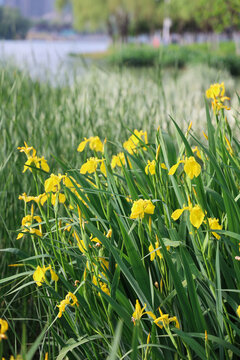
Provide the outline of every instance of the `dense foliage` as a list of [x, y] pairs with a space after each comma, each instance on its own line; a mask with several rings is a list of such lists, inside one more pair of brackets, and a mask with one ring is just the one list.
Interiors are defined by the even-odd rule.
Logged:
[[[170, 45], [166, 47], [154, 48], [152, 46], [131, 44], [120, 47], [112, 47], [106, 54], [105, 59], [111, 64], [122, 66], [136, 67], [159, 66], [163, 68], [169, 67], [178, 68], [182, 68], [187, 65], [192, 64], [207, 64], [215, 68], [228, 70], [233, 76], [240, 76], [240, 57], [235, 54], [235, 48], [234, 44], [230, 42], [225, 43], [220, 43], [218, 50], [212, 49], [212, 44], [195, 44], [186, 46]], [[105, 58], [101, 54], [101, 59]]]
[[[162, 77], [156, 82], [150, 81], [149, 74], [156, 81], [157, 72], [134, 77], [134, 71], [117, 74], [94, 73], [71, 88], [53, 88], [46, 84], [39, 84], [16, 72], [2, 71], [2, 85], [1, 129], [3, 136], [3, 145], [1, 153], [1, 183], [5, 185], [1, 193], [2, 222], [1, 267], [3, 276], [1, 281], [0, 351], [5, 358], [20, 353], [27, 359], [98, 359], [235, 359], [239, 358], [239, 296], [240, 280], [239, 265], [239, 156], [240, 146], [236, 136], [239, 130], [236, 108], [238, 102], [226, 95], [223, 83], [211, 86], [205, 94], [212, 104], [211, 109], [200, 102], [203, 86], [217, 75], [211, 70], [201, 70], [197, 82], [192, 85], [192, 76], [172, 80]], [[167, 107], [163, 107], [162, 114], [156, 112], [164, 95], [177, 121], [187, 110], [190, 115], [185, 123], [172, 121], [166, 124]], [[190, 97], [197, 84], [200, 98]], [[165, 92], [161, 92], [161, 81], [168, 83]], [[226, 73], [226, 85], [234, 86]], [[201, 122], [199, 132], [199, 118], [204, 119], [204, 110], [207, 122]], [[199, 108], [194, 116], [193, 107], [197, 104]], [[128, 122], [129, 131], [124, 124], [124, 120]], [[112, 83], [116, 86], [114, 95]], [[134, 130], [136, 124], [141, 126]]]
[[135, 34], [142, 33], [150, 33], [157, 29], [162, 28], [164, 19], [167, 17], [171, 18], [174, 31], [180, 32], [185, 31], [215, 31], [219, 32], [226, 31], [232, 32], [239, 29], [240, 25], [239, 14], [240, 16], [240, 6], [238, 0], [227, 0], [229, 1], [215, 0], [209, 1], [205, 0], [201, 0], [189, 2], [188, 0], [172, 0], [168, 1], [160, 0], [151, 0], [147, 1], [143, 0], [82, 0], [57, 0], [57, 4], [58, 8], [62, 8], [67, 4], [71, 3], [73, 11], [75, 27], [79, 30], [95, 30], [105, 27], [111, 36], [119, 35], [124, 41], [130, 32]]

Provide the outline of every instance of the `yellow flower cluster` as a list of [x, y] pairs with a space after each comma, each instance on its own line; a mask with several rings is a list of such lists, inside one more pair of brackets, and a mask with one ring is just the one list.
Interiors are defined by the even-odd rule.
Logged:
[[[155, 175], [156, 173], [156, 161], [154, 160], [150, 161], [149, 159], [148, 162], [145, 168], [145, 172], [148, 176], [149, 172], [151, 175]], [[166, 164], [162, 163], [160, 165], [162, 169], [167, 170]]]
[[37, 266], [37, 267], [33, 275], [33, 278], [36, 283], [38, 286], [42, 286], [42, 283], [45, 282], [46, 279], [45, 274], [49, 269], [50, 271], [52, 281], [58, 281], [59, 279], [58, 275], [56, 274], [50, 264], [47, 268], [45, 265], [43, 267]]
[[[101, 279], [99, 277], [98, 281], [95, 275], [94, 275], [92, 279], [92, 283], [96, 286], [98, 286], [99, 285], [102, 291], [108, 295], [109, 296], [110, 296], [110, 292], [108, 287], [106, 283], [99, 280]], [[99, 294], [100, 296], [100, 293]]]
[[[205, 216], [203, 211], [202, 210], [199, 205], [192, 206], [191, 202], [189, 200], [189, 206], [185, 206], [181, 209], [178, 209], [173, 212], [171, 216], [174, 221], [178, 220], [184, 211], [188, 210], [190, 213], [190, 221], [192, 225], [198, 229], [202, 224]], [[208, 224], [210, 229], [213, 230], [222, 230], [222, 225], [219, 224], [219, 219], [213, 218], [208, 218]], [[213, 235], [218, 239], [220, 239], [220, 235], [213, 231]]]
[[139, 302], [139, 300], [136, 300], [135, 310], [133, 314], [132, 315], [132, 322], [133, 320], [135, 326], [136, 321], [139, 321], [144, 314], [148, 314], [154, 321], [153, 321], [158, 327], [162, 329], [164, 326], [164, 328], [168, 328], [170, 323], [172, 322], [175, 323], [175, 327], [179, 329], [180, 327], [179, 322], [176, 316], [170, 317], [169, 318], [169, 314], [163, 314], [163, 313], [159, 307], [160, 317], [157, 318], [155, 314], [154, 314], [150, 311], [144, 312], [144, 311], [146, 307], [146, 303], [142, 309], [141, 306]]
[[58, 176], [54, 174], [51, 174], [49, 178], [45, 180], [44, 188], [45, 186], [45, 191], [44, 193], [34, 197], [35, 196], [29, 196], [25, 193], [19, 196], [19, 200], [23, 200], [27, 203], [31, 201], [33, 201], [43, 206], [46, 201], [47, 201], [49, 197], [51, 200], [52, 205], [55, 205], [57, 199], [59, 203], [65, 203], [66, 199], [65, 194], [59, 192], [61, 188], [60, 184], [61, 180], [67, 178], [67, 176], [59, 174], [58, 175]]
[[[87, 277], [87, 273], [92, 269], [94, 274], [92, 278], [92, 283], [96, 286], [100, 286], [101, 290], [107, 294], [107, 295], [111, 295], [109, 289], [107, 285], [103, 280], [102, 276], [106, 278], [106, 272], [109, 268], [109, 263], [105, 258], [101, 257], [98, 258], [95, 258], [91, 263], [87, 259], [86, 265], [83, 276], [84, 281]], [[78, 246], [78, 247], [82, 254], [86, 255], [87, 251], [86, 244], [85, 246], [84, 240], [81, 240], [77, 232], [73, 230], [72, 236], [76, 239]], [[96, 237], [94, 237], [91, 235], [90, 239], [91, 243], [96, 243], [95, 247], [100, 248], [102, 244], [100, 240]], [[106, 235], [107, 238], [111, 238], [112, 234], [112, 229], [109, 229], [109, 230]], [[67, 226], [66, 230], [70, 231], [72, 226], [71, 224], [67, 224]], [[89, 245], [89, 249], [93, 246]], [[102, 269], [101, 273], [98, 269]]]
[[222, 109], [230, 110], [230, 108], [223, 104], [225, 100], [230, 100], [230, 98], [225, 96], [225, 88], [224, 83], [223, 81], [220, 85], [219, 83], [212, 84], [208, 90], [206, 90], [206, 97], [212, 99], [212, 106], [214, 113], [217, 113]]
[[46, 172], [49, 172], [49, 167], [44, 157], [39, 158], [39, 157], [36, 156], [36, 151], [33, 147], [29, 147], [25, 141], [24, 143], [25, 147], [18, 147], [18, 149], [20, 152], [24, 152], [27, 156], [28, 159], [27, 160], [25, 163], [23, 173], [28, 169], [32, 172], [32, 168], [30, 167], [35, 167], [39, 169], [41, 169]]
[[73, 293], [69, 292], [68, 293], [65, 298], [59, 303], [61, 304], [56, 306], [59, 308], [58, 318], [61, 318], [63, 313], [65, 310], [66, 306], [75, 306], [76, 304], [77, 308], [79, 306], [77, 298]]

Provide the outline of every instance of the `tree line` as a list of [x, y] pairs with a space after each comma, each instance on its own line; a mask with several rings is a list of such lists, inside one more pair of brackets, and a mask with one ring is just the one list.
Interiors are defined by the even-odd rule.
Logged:
[[0, 38], [5, 39], [10, 39], [25, 38], [28, 31], [31, 25], [30, 21], [22, 16], [20, 13], [18, 9], [7, 7], [0, 6]]
[[58, 9], [62, 9], [69, 4], [72, 6], [74, 18], [74, 27], [79, 31], [83, 30], [94, 31], [101, 29], [106, 29], [111, 37], [118, 36], [124, 41], [129, 34], [150, 33], [161, 27], [165, 18], [169, 17], [172, 21], [172, 28], [177, 32], [182, 32], [187, 30], [196, 31], [208, 31], [221, 32], [225, 30], [232, 32], [240, 27], [240, 0], [200, 0], [196, 1], [182, 0], [83, 0], [56, 0], [56, 5]]

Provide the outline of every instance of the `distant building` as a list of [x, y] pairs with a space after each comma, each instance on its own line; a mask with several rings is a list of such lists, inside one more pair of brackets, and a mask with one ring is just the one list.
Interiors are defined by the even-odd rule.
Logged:
[[0, 0], [0, 6], [2, 2], [4, 6], [6, 6], [18, 8], [23, 16], [31, 18], [40, 18], [46, 15], [54, 12], [54, 6], [55, 0]]

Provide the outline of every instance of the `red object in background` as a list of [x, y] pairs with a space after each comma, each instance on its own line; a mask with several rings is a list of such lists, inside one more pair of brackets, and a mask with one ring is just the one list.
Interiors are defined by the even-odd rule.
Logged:
[[160, 45], [160, 41], [159, 37], [155, 36], [154, 35], [152, 42], [152, 44], [154, 48], [158, 48]]

